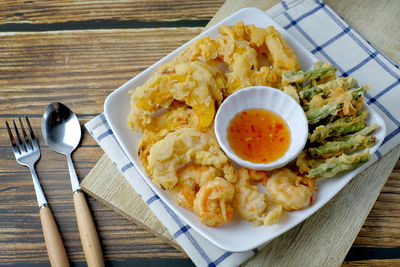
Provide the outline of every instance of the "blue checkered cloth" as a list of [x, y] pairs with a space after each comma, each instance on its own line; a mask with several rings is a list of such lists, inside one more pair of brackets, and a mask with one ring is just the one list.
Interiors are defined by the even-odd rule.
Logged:
[[[284, 1], [265, 12], [281, 25], [317, 57], [322, 61], [328, 61], [337, 66], [341, 76], [351, 76], [357, 79], [360, 84], [370, 84], [372, 89], [366, 94], [366, 102], [374, 108], [383, 118], [387, 127], [387, 134], [382, 145], [376, 153], [375, 160], [381, 157], [396, 145], [400, 143], [400, 110], [396, 102], [400, 100], [400, 71], [397, 65], [377, 50], [331, 9], [321, 1], [306, 0]], [[129, 181], [136, 181], [130, 184], [142, 198], [148, 206], [164, 225], [197, 266], [236, 266], [246, 261], [261, 248], [239, 253], [234, 253], [220, 249], [205, 239], [176, 215], [154, 192], [146, 183], [133, 166], [119, 145], [108, 124], [103, 113], [86, 124], [88, 130], [125, 177], [130, 177]]]

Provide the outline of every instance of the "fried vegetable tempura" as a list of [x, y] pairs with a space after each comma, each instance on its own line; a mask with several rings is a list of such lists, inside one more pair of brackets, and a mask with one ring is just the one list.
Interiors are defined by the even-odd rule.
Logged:
[[368, 162], [371, 156], [368, 147], [361, 152], [349, 155], [343, 154], [338, 157], [333, 157], [328, 159], [323, 163], [313, 169], [309, 170], [308, 176], [313, 178], [320, 177], [332, 177], [343, 171], [349, 171], [354, 169]]
[[359, 86], [357, 80], [351, 77], [336, 78], [337, 68], [329, 62], [314, 62], [313, 70], [304, 71], [287, 71], [282, 74], [282, 81], [285, 86], [289, 86], [297, 94], [292, 95], [302, 106], [306, 114], [311, 131], [306, 148], [298, 156], [296, 160], [297, 170], [304, 176], [315, 179], [323, 177], [331, 177], [343, 172], [352, 170], [369, 161], [368, 151], [356, 154], [356, 151], [373, 146], [376, 142], [376, 137], [369, 135], [379, 126], [373, 125], [367, 126], [368, 111], [362, 109], [364, 95], [370, 87], [366, 85]]
[[139, 142], [139, 149], [138, 154], [142, 164], [148, 173], [148, 165], [147, 158], [150, 151], [151, 146], [158, 141], [162, 139], [169, 133], [182, 128], [187, 127], [194, 128], [198, 128], [198, 119], [192, 108], [190, 110], [186, 105], [181, 103], [175, 102], [166, 110], [166, 112], [158, 116], [152, 118], [151, 122], [144, 131], [143, 135]]
[[[299, 60], [282, 36], [274, 27], [261, 28], [239, 22], [235, 25], [218, 27], [220, 36], [214, 37], [206, 36], [187, 46], [173, 61], [164, 64], [141, 86], [131, 92], [131, 110], [127, 120], [132, 131], [143, 133], [138, 150], [139, 159], [154, 184], [171, 193], [179, 205], [193, 211], [201, 222], [208, 226], [220, 226], [230, 221], [235, 210], [240, 216], [256, 225], [269, 225], [277, 221], [284, 211], [298, 210], [313, 204], [317, 189], [315, 180], [322, 177], [331, 177], [358, 167], [367, 162], [370, 157], [368, 148], [375, 143], [375, 137], [369, 135], [379, 126], [375, 125], [368, 126], [366, 121], [368, 113], [362, 110], [363, 96], [370, 86], [359, 86], [357, 81], [350, 77], [336, 78], [336, 67], [326, 62], [315, 62], [312, 70], [300, 70]], [[256, 85], [280, 89], [295, 99], [305, 111], [310, 129], [310, 133], [306, 147], [298, 156], [295, 165], [274, 170], [269, 178], [266, 172], [241, 168], [238, 172], [220, 147], [213, 133], [213, 122], [217, 110], [226, 97], [243, 88]], [[268, 193], [257, 190], [262, 183]], [[362, 149], [366, 149], [358, 153], [352, 153]]]
[[226, 64], [231, 72], [226, 74], [228, 83], [227, 90], [228, 95], [242, 88], [257, 85], [271, 86], [277, 88], [281, 87], [281, 73], [284, 71], [297, 71], [300, 65], [297, 57], [293, 51], [275, 28], [271, 26], [265, 29], [255, 27], [254, 25], [249, 25], [245, 26], [242, 21], [233, 26], [220, 26], [219, 29], [221, 36], [214, 38], [207, 36], [188, 46], [179, 56], [180, 60], [187, 62], [201, 58], [212, 65], [216, 65], [220, 63]]
[[225, 84], [225, 79], [221, 71], [200, 61], [185, 62], [173, 62], [162, 65], [156, 73], [142, 86], [131, 92], [132, 96], [131, 101], [132, 110], [128, 118], [128, 123], [132, 130], [137, 131], [142, 131], [151, 128], [151, 124], [154, 119], [151, 115], [162, 108], [168, 108], [175, 100], [182, 101], [192, 108], [198, 118], [199, 127], [204, 128], [209, 127], [213, 120], [215, 113], [215, 103], [220, 104], [222, 100], [222, 93], [221, 91]]
[[219, 29], [220, 33], [224, 36], [229, 36], [236, 40], [246, 40], [257, 52], [262, 53], [267, 56], [269, 62], [273, 69], [274, 69], [280, 73], [284, 71], [297, 71], [301, 67], [298, 59], [294, 52], [276, 29], [272, 26], [270, 26], [265, 29], [255, 27], [255, 25], [246, 25], [242, 22], [238, 22], [235, 26], [220, 26]]

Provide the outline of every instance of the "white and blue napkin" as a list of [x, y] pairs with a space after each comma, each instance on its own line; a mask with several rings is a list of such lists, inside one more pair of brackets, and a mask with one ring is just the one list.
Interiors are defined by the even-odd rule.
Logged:
[[[387, 128], [387, 135], [373, 160], [380, 158], [400, 142], [400, 109], [397, 103], [400, 99], [400, 71], [399, 67], [375, 48], [322, 1], [304, 0], [283, 1], [270, 9], [266, 13], [284, 28], [318, 58], [322, 61], [328, 61], [338, 67], [339, 76], [351, 76], [355, 78], [362, 84], [368, 84], [372, 86], [365, 96], [367, 104], [373, 107], [381, 116], [384, 120]], [[125, 177], [135, 177], [135, 182], [132, 186], [197, 266], [236, 266], [241, 264], [257, 253], [258, 249], [239, 253], [235, 253], [223, 250], [209, 242], [183, 221], [153, 192], [133, 166], [118, 143], [103, 114], [101, 114], [86, 124], [87, 129]]]

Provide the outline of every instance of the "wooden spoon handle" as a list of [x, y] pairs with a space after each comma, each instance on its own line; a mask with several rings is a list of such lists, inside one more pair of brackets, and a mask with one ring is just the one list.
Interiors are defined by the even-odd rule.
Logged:
[[68, 258], [64, 247], [62, 239], [59, 232], [52, 213], [50, 208], [46, 205], [40, 208], [40, 217], [46, 246], [51, 265], [52, 266], [57, 266], [65, 267], [69, 266]]
[[104, 261], [102, 251], [96, 230], [92, 217], [83, 192], [79, 190], [74, 192], [73, 197], [76, 215], [80, 236], [83, 249], [87, 263], [89, 267], [100, 267], [104, 266]]

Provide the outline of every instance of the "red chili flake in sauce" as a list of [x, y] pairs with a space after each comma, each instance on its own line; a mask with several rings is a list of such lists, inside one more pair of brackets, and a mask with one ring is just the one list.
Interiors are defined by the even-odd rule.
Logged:
[[[277, 114], [271, 111], [262, 109], [249, 109], [237, 114], [231, 121], [228, 128], [228, 141], [231, 147], [237, 155], [243, 159], [256, 163], [265, 163], [272, 162], [283, 156], [288, 149], [290, 144], [290, 132], [288, 127], [284, 120]], [[247, 115], [245, 121], [243, 115]]]

